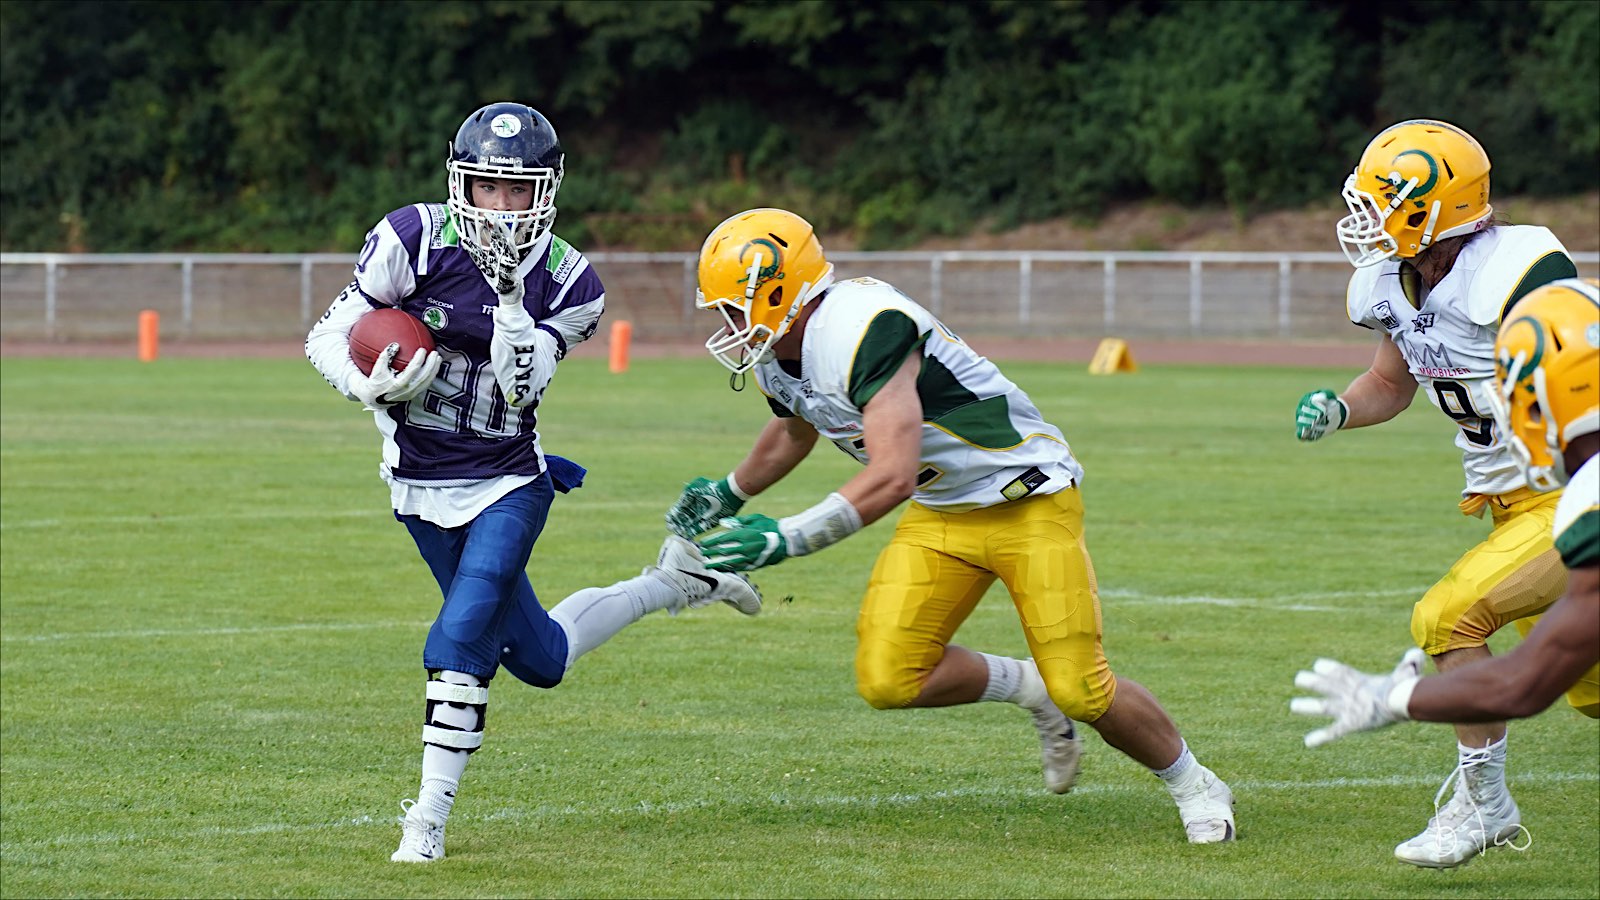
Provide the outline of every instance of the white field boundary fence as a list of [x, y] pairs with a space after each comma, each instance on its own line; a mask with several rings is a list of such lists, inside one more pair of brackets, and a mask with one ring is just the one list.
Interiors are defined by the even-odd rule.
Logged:
[[[975, 335], [1075, 339], [1109, 336], [1171, 339], [1366, 340], [1345, 318], [1345, 289], [1352, 270], [1341, 253], [1155, 252], [1039, 251], [830, 252], [841, 278], [867, 274], [889, 282], [936, 313], [956, 331]], [[62, 342], [134, 340], [141, 310], [160, 313], [163, 338], [183, 341], [298, 340], [352, 277], [353, 254], [94, 254], [0, 253], [0, 340]], [[652, 341], [700, 339], [717, 325], [715, 319], [693, 307], [695, 253], [602, 252], [587, 254], [607, 287], [609, 321], [630, 320], [637, 339]], [[1580, 274], [1592, 278], [1600, 269], [1600, 253], [1577, 253]]]

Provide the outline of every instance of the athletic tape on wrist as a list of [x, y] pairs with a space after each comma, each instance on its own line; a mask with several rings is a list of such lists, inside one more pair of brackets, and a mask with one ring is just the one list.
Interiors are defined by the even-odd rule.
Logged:
[[736, 480], [733, 472], [731, 472], [725, 477], [725, 482], [730, 492], [742, 502], [748, 502], [754, 495], [748, 494], [741, 488]]
[[1411, 696], [1420, 678], [1412, 677], [1403, 680], [1395, 684], [1388, 693], [1385, 702], [1390, 711], [1400, 719], [1407, 720], [1411, 718], [1408, 708]]
[[802, 512], [779, 521], [779, 529], [785, 539], [789, 556], [798, 556], [815, 552], [849, 536], [863, 527], [860, 515], [850, 502], [839, 493], [833, 492], [825, 500]]

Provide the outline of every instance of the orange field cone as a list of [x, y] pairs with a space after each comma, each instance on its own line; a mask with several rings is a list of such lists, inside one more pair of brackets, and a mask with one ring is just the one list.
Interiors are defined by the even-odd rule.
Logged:
[[157, 359], [159, 352], [159, 313], [153, 310], [144, 310], [139, 314], [138, 323], [138, 357], [141, 362], [151, 362]]
[[609, 368], [611, 373], [624, 373], [628, 368], [630, 351], [632, 327], [630, 322], [626, 320], [613, 322], [610, 334], [610, 351]]

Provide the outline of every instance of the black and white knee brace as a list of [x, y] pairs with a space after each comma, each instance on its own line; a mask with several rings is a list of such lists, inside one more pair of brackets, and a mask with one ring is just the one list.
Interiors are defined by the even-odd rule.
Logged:
[[426, 688], [426, 708], [422, 742], [445, 749], [471, 753], [482, 745], [488, 690], [486, 682], [472, 675], [450, 670], [430, 670]]

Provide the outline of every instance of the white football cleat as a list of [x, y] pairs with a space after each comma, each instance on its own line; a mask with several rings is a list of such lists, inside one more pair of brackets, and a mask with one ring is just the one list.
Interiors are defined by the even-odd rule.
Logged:
[[1228, 842], [1234, 840], [1236, 835], [1233, 808], [1233, 796], [1228, 786], [1205, 766], [1195, 763], [1197, 772], [1182, 789], [1167, 785], [1177, 805], [1189, 842], [1196, 844]]
[[1396, 846], [1394, 852], [1397, 859], [1416, 866], [1431, 868], [1451, 868], [1470, 861], [1491, 846], [1509, 845], [1521, 829], [1519, 809], [1507, 792], [1501, 804], [1480, 804], [1474, 801], [1466, 787], [1458, 784], [1455, 794], [1429, 821], [1426, 829], [1418, 835]]
[[402, 827], [402, 837], [399, 847], [391, 856], [391, 861], [422, 863], [435, 862], [444, 858], [444, 824], [426, 816], [422, 807], [410, 799], [400, 802], [404, 815], [398, 819]]
[[723, 601], [745, 615], [756, 616], [762, 609], [762, 599], [759, 591], [749, 579], [740, 574], [716, 571], [706, 567], [699, 547], [694, 542], [675, 535], [669, 535], [663, 544], [654, 568], [665, 575], [680, 588], [684, 599], [670, 608], [674, 611], [683, 608], [701, 608], [715, 601]]
[[1057, 794], [1064, 794], [1070, 791], [1079, 771], [1082, 746], [1073, 721], [1062, 713], [1052, 702], [1041, 709], [1030, 711], [1040, 737], [1044, 779], [1048, 790]]

